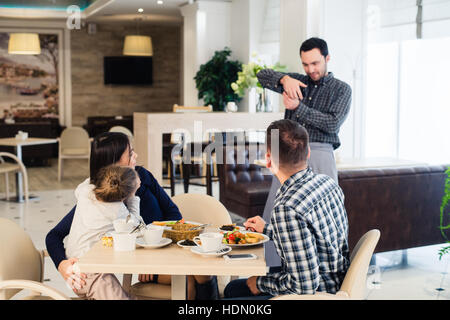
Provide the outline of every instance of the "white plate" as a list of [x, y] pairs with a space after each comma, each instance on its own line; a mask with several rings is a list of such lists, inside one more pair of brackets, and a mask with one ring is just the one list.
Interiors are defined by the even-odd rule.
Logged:
[[[246, 230], [245, 227], [241, 226], [236, 226], [234, 230], [237, 230], [241, 232]], [[229, 232], [231, 231], [225, 230], [220, 229], [220, 227], [218, 228], [219, 232], [224, 233]]]
[[142, 247], [151, 249], [154, 248], [159, 248], [167, 245], [171, 243], [172, 243], [172, 239], [168, 238], [162, 238], [159, 244], [146, 244], [143, 238], [137, 238], [136, 240], [136, 244]]
[[178, 246], [183, 248], [186, 249], [190, 249], [197, 246], [197, 245], [188, 246], [184, 245], [183, 245], [180, 243], [186, 241], [184, 240], [179, 240], [177, 243]]
[[203, 250], [199, 246], [190, 248], [192, 253], [198, 254], [204, 257], [217, 257], [222, 256], [228, 253], [232, 250], [232, 248], [226, 245], [223, 245], [221, 249], [223, 251], [213, 252], [203, 252]]
[[261, 233], [249, 231], [238, 231], [244, 234], [247, 233], [255, 233], [260, 235], [263, 236], [264, 239], [256, 243], [237, 244], [227, 244], [225, 243], [223, 244], [231, 247], [246, 247], [260, 245], [270, 240], [270, 238], [266, 235]]

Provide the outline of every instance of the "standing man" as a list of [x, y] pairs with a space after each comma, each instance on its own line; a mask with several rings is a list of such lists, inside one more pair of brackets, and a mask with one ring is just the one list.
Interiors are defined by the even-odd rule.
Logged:
[[[327, 64], [330, 59], [327, 43], [323, 40], [318, 38], [311, 38], [302, 43], [300, 50], [300, 57], [306, 75], [295, 73], [283, 73], [268, 69], [261, 70], [256, 76], [263, 87], [274, 91], [283, 94], [283, 101], [286, 108], [285, 118], [298, 122], [308, 130], [311, 153], [308, 164], [314, 173], [328, 174], [337, 184], [338, 178], [335, 160], [333, 151], [341, 145], [338, 135], [340, 128], [348, 114], [351, 102], [351, 87], [343, 81], [334, 78], [333, 73], [327, 71]], [[266, 221], [270, 221], [276, 193], [280, 186], [280, 182], [274, 177], [264, 211], [263, 216]], [[271, 241], [265, 247], [268, 266], [280, 266], [280, 261]]]

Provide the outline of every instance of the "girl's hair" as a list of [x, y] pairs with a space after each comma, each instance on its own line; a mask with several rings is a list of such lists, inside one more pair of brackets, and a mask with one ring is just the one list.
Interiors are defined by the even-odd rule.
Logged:
[[98, 173], [101, 168], [114, 164], [119, 161], [124, 152], [128, 149], [127, 148], [131, 149], [129, 140], [128, 136], [122, 133], [118, 132], [107, 132], [97, 135], [94, 139], [92, 145], [90, 157], [90, 179], [91, 183], [95, 184], [94, 180]]
[[94, 189], [94, 194], [99, 201], [108, 202], [113, 202], [122, 201], [130, 196], [136, 190], [137, 176], [136, 171], [128, 167], [113, 165], [111, 165], [100, 169], [94, 181], [95, 188]]

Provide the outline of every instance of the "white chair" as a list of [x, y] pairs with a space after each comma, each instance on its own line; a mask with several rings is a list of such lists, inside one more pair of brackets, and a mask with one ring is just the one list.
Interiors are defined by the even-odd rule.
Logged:
[[350, 300], [360, 300], [364, 299], [367, 285], [367, 275], [369, 264], [376, 246], [380, 237], [380, 231], [376, 229], [373, 229], [364, 234], [360, 239], [353, 250], [350, 259], [351, 263], [340, 289], [336, 294], [331, 294], [323, 292], [318, 292], [312, 295], [307, 294], [303, 295], [289, 294], [291, 295], [282, 295], [272, 298], [272, 300]]
[[[213, 197], [203, 194], [180, 194], [172, 198], [173, 202], [177, 205], [183, 217], [187, 221], [193, 221], [201, 223], [208, 223], [219, 226], [232, 223], [231, 217], [223, 204]], [[171, 299], [171, 286], [167, 285], [150, 283], [140, 283], [140, 282], [131, 286], [131, 293], [147, 299]], [[230, 280], [230, 276], [217, 276], [219, 292], [223, 297], [223, 289]]]
[[[6, 181], [5, 187], [6, 199], [9, 200], [9, 172], [21, 172], [23, 177], [24, 185], [23, 184], [24, 190], [25, 200], [27, 203], [29, 199], [28, 178], [27, 172], [25, 167], [18, 157], [11, 153], [4, 152], [0, 152], [0, 174], [3, 173], [5, 174], [5, 183]], [[5, 161], [2, 157], [7, 157], [12, 159], [17, 163], [10, 163]]]
[[88, 159], [88, 163], [89, 161], [91, 145], [91, 142], [87, 131], [80, 127], [69, 127], [64, 130], [61, 135], [58, 139], [59, 143], [58, 172], [58, 181], [60, 182], [63, 175], [63, 159]]
[[44, 259], [47, 255], [45, 250], [39, 251], [35, 248], [32, 241], [25, 231], [10, 219], [0, 218], [0, 300], [9, 300], [18, 293], [23, 290], [31, 290], [32, 294], [24, 298], [24, 300], [45, 300], [49, 299], [64, 300], [70, 299], [61, 292], [42, 283], [44, 276]]
[[127, 128], [123, 126], [114, 126], [109, 129], [109, 132], [120, 132], [125, 134], [131, 138], [133, 138], [133, 133]]

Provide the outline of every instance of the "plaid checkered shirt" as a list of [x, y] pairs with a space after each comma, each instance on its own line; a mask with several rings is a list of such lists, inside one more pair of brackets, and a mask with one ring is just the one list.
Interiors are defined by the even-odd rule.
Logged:
[[301, 89], [303, 96], [297, 109], [285, 111], [285, 119], [289, 119], [298, 122], [307, 129], [311, 142], [330, 143], [336, 150], [340, 145], [338, 134], [341, 126], [349, 113], [352, 93], [350, 86], [344, 82], [333, 77], [332, 71], [315, 83], [309, 76], [296, 73], [285, 73], [277, 72], [271, 69], [265, 69], [258, 72], [257, 77], [263, 87], [274, 91], [280, 93], [284, 91], [283, 87], [279, 82], [282, 77], [287, 75], [302, 82], [308, 86]]
[[344, 204], [344, 196], [340, 187], [329, 176], [313, 173], [309, 167], [291, 176], [278, 190], [270, 223], [266, 224], [263, 232], [273, 240], [278, 253], [281, 258], [281, 271], [276, 273], [270, 273], [257, 279], [257, 288], [262, 292], [273, 295], [290, 294], [313, 294], [317, 291], [321, 292], [336, 293], [339, 289], [349, 266], [348, 227], [348, 222]]

